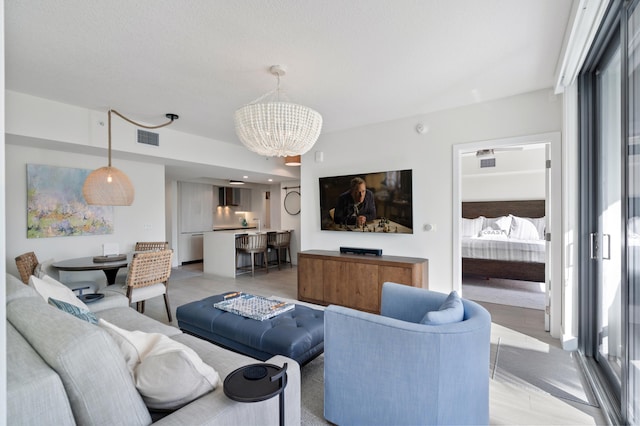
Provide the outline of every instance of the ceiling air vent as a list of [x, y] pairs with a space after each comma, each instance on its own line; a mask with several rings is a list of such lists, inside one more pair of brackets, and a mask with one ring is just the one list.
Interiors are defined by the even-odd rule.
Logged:
[[494, 167], [496, 166], [496, 162], [495, 158], [487, 158], [485, 159], [481, 159], [480, 162], [480, 168], [489, 168]]
[[137, 129], [137, 142], [143, 144], [151, 145], [155, 146], [159, 146], [159, 134], [143, 130]]

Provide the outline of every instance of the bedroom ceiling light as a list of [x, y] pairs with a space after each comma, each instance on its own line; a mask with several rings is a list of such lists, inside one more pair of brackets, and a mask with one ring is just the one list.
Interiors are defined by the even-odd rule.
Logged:
[[476, 153], [476, 157], [479, 158], [484, 159], [495, 158], [494, 150], [492, 149], [481, 149], [483, 150], [478, 150]]
[[277, 77], [277, 88], [237, 110], [234, 115], [236, 133], [243, 144], [250, 150], [264, 156], [294, 156], [306, 153], [318, 139], [322, 125], [322, 116], [316, 111], [310, 108], [281, 99], [280, 77], [286, 74], [283, 66], [275, 65], [270, 68], [270, 73]]
[[169, 125], [180, 116], [174, 114], [166, 114], [166, 117], [171, 121], [157, 126], [146, 126], [132, 121], [115, 110], [111, 109], [108, 112], [108, 165], [95, 170], [88, 175], [83, 185], [82, 193], [88, 205], [99, 205], [128, 206], [132, 204], [134, 197], [134, 188], [130, 180], [126, 174], [111, 165], [111, 114], [113, 113], [136, 126], [148, 129], [155, 129]]
[[286, 156], [285, 159], [285, 165], [290, 166], [300, 166], [301, 164], [301, 156], [299, 155], [295, 155], [297, 156]]

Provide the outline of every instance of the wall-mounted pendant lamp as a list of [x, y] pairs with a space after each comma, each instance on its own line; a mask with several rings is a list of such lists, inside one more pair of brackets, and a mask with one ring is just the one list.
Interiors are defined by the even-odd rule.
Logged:
[[290, 166], [300, 166], [301, 164], [301, 156], [299, 155], [295, 155], [297, 156], [286, 156], [285, 159], [285, 165]]
[[134, 188], [130, 180], [126, 174], [111, 165], [111, 114], [113, 113], [136, 126], [148, 129], [157, 129], [168, 125], [180, 117], [175, 114], [165, 114], [170, 121], [156, 126], [148, 126], [137, 123], [124, 116], [115, 110], [111, 109], [108, 112], [108, 165], [95, 170], [88, 175], [84, 183], [82, 191], [86, 202], [90, 205], [101, 205], [128, 206], [133, 203], [134, 195]]
[[250, 150], [264, 156], [292, 156], [304, 154], [313, 146], [319, 137], [322, 125], [322, 116], [316, 111], [310, 108], [281, 99], [280, 79], [285, 73], [283, 66], [275, 65], [270, 68], [270, 72], [277, 77], [277, 88], [237, 110], [234, 115], [235, 126], [236, 132], [241, 142]]

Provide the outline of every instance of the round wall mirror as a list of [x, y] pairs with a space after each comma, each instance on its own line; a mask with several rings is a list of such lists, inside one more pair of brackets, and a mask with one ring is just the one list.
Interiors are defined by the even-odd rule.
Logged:
[[292, 191], [287, 193], [284, 200], [284, 207], [287, 213], [291, 215], [296, 215], [300, 213], [301, 208], [300, 193], [296, 191]]

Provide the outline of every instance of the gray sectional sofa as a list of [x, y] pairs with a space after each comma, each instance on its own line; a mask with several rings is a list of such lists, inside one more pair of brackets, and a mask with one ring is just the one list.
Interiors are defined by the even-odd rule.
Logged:
[[[277, 424], [279, 420], [278, 397], [260, 402], [244, 403], [231, 400], [224, 394], [222, 382], [227, 375], [239, 367], [258, 362], [253, 359], [222, 348], [140, 314], [128, 306], [127, 299], [105, 298], [109, 300], [91, 307], [97, 316], [123, 329], [163, 334], [193, 349], [202, 360], [217, 371], [221, 380], [214, 390], [170, 413], [158, 413], [148, 409], [137, 389], [118, 346], [109, 333], [100, 327], [77, 318], [48, 304], [31, 288], [12, 275], [6, 274], [7, 351], [7, 423], [19, 425], [126, 425], [203, 425], [226, 424], [230, 425]], [[300, 369], [296, 362], [286, 357], [276, 356], [265, 362], [281, 366], [288, 362], [288, 382], [285, 392], [285, 420], [288, 425], [300, 425]]]

